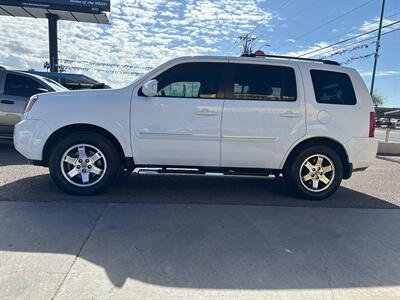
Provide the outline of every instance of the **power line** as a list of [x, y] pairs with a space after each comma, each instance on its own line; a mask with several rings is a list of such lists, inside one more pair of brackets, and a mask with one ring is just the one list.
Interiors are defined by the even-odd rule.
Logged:
[[[347, 36], [352, 33], [358, 31], [360, 31], [360, 29], [358, 28], [351, 30], [343, 34], [337, 35], [327, 40], [324, 41], [327, 42], [337, 39], [335, 38], [339, 38], [343, 36], [343, 35]], [[386, 17], [386, 19], [388, 19], [395, 16], [400, 14], [400, 11], [399, 11], [395, 13]]]
[[[361, 8], [376, 0], [368, 0], [368, 1], [356, 7], [355, 7], [348, 11], [324, 23], [294, 38], [293, 39], [297, 40], [314, 32], [319, 30], [321, 28], [341, 18]], [[283, 44], [274, 49], [275, 51], [279, 49], [280, 49], [290, 43], [287, 42]]]
[[[344, 49], [350, 46], [364, 42], [370, 40], [374, 39], [378, 36], [374, 36], [369, 38], [368, 38], [354, 42], [350, 44], [346, 45], [342, 48], [335, 49], [331, 49], [322, 53], [314, 55], [310, 58], [313, 58], [325, 53], [330, 53], [328, 52], [336, 51], [342, 49]], [[383, 33], [382, 32], [382, 36], [386, 35], [387, 34], [395, 32], [400, 30], [400, 26], [399, 28]]]
[[[300, 57], [301, 57], [329, 48], [340, 44], [345, 43], [352, 40], [369, 34], [379, 30], [379, 28], [372, 30], [346, 39], [335, 43], [330, 45], [319, 48], [308, 52], [299, 56]], [[389, 24], [382, 27], [383, 28], [389, 27], [397, 24], [400, 23], [400, 20]]]
[[[227, 53], [229, 53], [233, 51], [237, 46], [239, 46], [237, 42], [239, 41], [238, 37], [229, 47], [227, 51]], [[283, 8], [288, 6], [293, 0], [288, 0], [284, 2], [273, 12], [277, 12], [279, 11]], [[250, 36], [255, 34], [255, 33], [262, 25], [266, 25], [265, 24], [261, 22], [256, 26], [248, 33]]]
[[[278, 12], [283, 8], [288, 6], [292, 0], [288, 0], [282, 4], [275, 10], [272, 10], [276, 13]], [[263, 24], [261, 23], [255, 27], [249, 34], [255, 34], [255, 33]]]

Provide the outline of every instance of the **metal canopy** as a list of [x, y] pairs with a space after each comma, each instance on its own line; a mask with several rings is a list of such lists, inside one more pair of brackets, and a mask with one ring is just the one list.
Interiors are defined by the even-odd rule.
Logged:
[[107, 16], [104, 12], [110, 12], [110, 0], [98, 0], [94, 1], [80, 0], [0, 0], [0, 16], [24, 17], [33, 18], [44, 18], [48, 19], [49, 35], [49, 56], [50, 72], [58, 72], [58, 54], [57, 21], [62, 20], [80, 22], [102, 24], [111, 24]]
[[69, 11], [41, 8], [25, 6], [18, 7], [20, 6], [0, 5], [0, 15], [7, 16], [20, 17], [43, 18], [47, 18], [47, 15], [57, 15], [59, 20], [73, 21], [89, 23], [106, 24], [110, 24], [110, 21], [105, 13], [95, 13], [83, 12]]

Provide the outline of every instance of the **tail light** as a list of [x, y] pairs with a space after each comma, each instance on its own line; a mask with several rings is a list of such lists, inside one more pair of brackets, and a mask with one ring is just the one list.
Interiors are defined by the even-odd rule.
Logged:
[[370, 116], [369, 129], [369, 137], [372, 138], [374, 137], [375, 131], [375, 112], [370, 112]]

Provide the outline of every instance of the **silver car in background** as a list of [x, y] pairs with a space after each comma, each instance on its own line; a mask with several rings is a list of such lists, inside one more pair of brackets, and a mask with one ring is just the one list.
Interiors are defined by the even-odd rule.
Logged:
[[0, 139], [12, 139], [15, 124], [19, 122], [24, 111], [25, 106], [32, 95], [49, 92], [65, 91], [69, 90], [53, 80], [40, 76], [0, 68]]

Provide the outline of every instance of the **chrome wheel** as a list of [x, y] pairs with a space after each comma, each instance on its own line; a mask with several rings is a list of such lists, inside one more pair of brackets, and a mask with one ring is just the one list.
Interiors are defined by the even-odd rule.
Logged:
[[107, 165], [106, 159], [103, 153], [97, 148], [91, 145], [85, 144], [79, 144], [71, 147], [62, 155], [61, 162], [61, 170], [64, 177], [72, 184], [81, 187], [86, 187], [94, 185], [100, 181], [106, 173]]
[[330, 158], [324, 155], [320, 154], [315, 154], [305, 159], [300, 168], [299, 174], [302, 185], [308, 190], [312, 192], [321, 192], [325, 190], [333, 183], [335, 176], [335, 168], [334, 164]]

